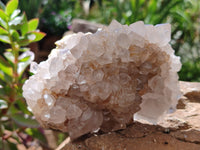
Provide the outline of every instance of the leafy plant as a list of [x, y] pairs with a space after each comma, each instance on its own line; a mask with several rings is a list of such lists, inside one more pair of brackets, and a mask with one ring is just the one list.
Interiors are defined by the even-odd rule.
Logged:
[[73, 10], [74, 6], [78, 1], [77, 2], [74, 0], [67, 0], [69, 1], [63, 0], [47, 0], [42, 9], [40, 17], [41, 22], [40, 27], [46, 32], [52, 35], [63, 35], [63, 33], [67, 31], [73, 17], [75, 17], [74, 11]]
[[190, 61], [186, 62], [183, 63], [182, 69], [179, 74], [180, 78], [185, 81], [196, 81], [200, 82], [200, 60], [197, 60], [197, 63], [196, 61], [194, 66], [194, 63]]
[[[39, 17], [39, 15], [41, 11], [43, 4], [45, 4], [46, 1], [49, 1], [47, 0], [19, 0], [19, 4], [18, 5], [20, 6], [18, 6], [21, 11], [25, 12], [28, 19], [33, 19], [31, 18]], [[2, 5], [3, 7], [4, 3], [6, 3], [10, 0], [0, 0], [0, 9], [1, 7], [1, 3]]]
[[[29, 64], [33, 61], [34, 57], [34, 53], [29, 50], [26, 46], [32, 42], [36, 42], [42, 39], [46, 34], [38, 31], [37, 28], [39, 21], [38, 19], [27, 20], [26, 14], [21, 12], [18, 8], [18, 0], [10, 0], [5, 6], [1, 2], [0, 17], [0, 41], [9, 45], [9, 48], [4, 51], [2, 56], [0, 54], [0, 135], [2, 143], [0, 145], [0, 149], [8, 148], [12, 149], [16, 148], [16, 144], [22, 142], [27, 147], [27, 142], [23, 135], [27, 127], [39, 127], [37, 122], [33, 119], [32, 114], [28, 110], [25, 102], [22, 96], [22, 86], [25, 80], [24, 72]], [[12, 138], [14, 142], [10, 142]]]
[[26, 12], [27, 18], [30, 19], [31, 19], [35, 17], [39, 17], [40, 12], [42, 8], [42, 3], [43, 5], [44, 0], [19, 0], [19, 7], [22, 11]]

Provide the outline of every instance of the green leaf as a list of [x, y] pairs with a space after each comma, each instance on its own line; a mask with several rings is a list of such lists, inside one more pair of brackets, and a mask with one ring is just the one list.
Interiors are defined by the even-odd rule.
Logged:
[[34, 59], [34, 53], [30, 51], [27, 51], [25, 52], [18, 57], [20, 58], [18, 58], [20, 62], [18, 64], [18, 70], [17, 70], [19, 75], [21, 76], [24, 71], [26, 68], [26, 67], [30, 65], [30, 64]]
[[27, 37], [29, 41], [32, 41], [36, 39], [36, 35], [34, 34], [28, 34]]
[[10, 44], [11, 43], [9, 37], [6, 35], [0, 35], [0, 41], [6, 43]]
[[5, 60], [1, 55], [0, 57], [0, 70], [4, 72], [2, 73], [6, 73], [7, 75], [12, 76], [13, 72], [12, 73], [12, 69], [7, 61], [5, 61]]
[[19, 39], [19, 34], [16, 30], [12, 30], [11, 34], [14, 41], [18, 41]]
[[14, 10], [14, 11], [11, 16], [10, 18], [13, 19], [18, 15], [20, 14], [18, 13], [22, 12], [18, 9]]
[[15, 18], [8, 23], [9, 26], [16, 26], [22, 24], [23, 16], [19, 16]]
[[37, 29], [39, 21], [39, 19], [33, 19], [29, 21], [28, 24], [28, 31], [30, 32], [31, 31], [35, 31]]
[[19, 125], [24, 127], [35, 128], [39, 127], [39, 125], [37, 121], [33, 119], [29, 116], [27, 114], [27, 118], [26, 116], [23, 115], [25, 114], [17, 113], [19, 114], [15, 114], [11, 115], [12, 120], [13, 120]]
[[20, 31], [21, 29], [22, 36], [24, 36], [28, 31], [28, 27], [29, 29], [28, 25], [27, 18], [25, 14], [23, 16], [23, 26], [22, 24]]
[[4, 109], [8, 108], [7, 102], [4, 100], [0, 99], [0, 109]]
[[8, 34], [8, 31], [4, 29], [1, 27], [0, 28], [0, 35], [4, 34]]
[[[9, 75], [5, 73], [4, 74], [4, 81], [8, 84], [12, 84], [13, 79], [12, 76], [13, 75]], [[13, 91], [13, 89], [10, 90], [8, 89], [11, 87], [7, 87], [7, 89], [5, 89], [6, 95], [10, 95], [11, 90]], [[11, 71], [12, 71], [12, 70], [11, 69]]]
[[[1, 81], [6, 82], [6, 74], [4, 74], [4, 72], [0, 70], [0, 81], [3, 82]], [[4, 90], [2, 91], [2, 87], [1, 89], [0, 87], [0, 94], [1, 96], [1, 92], [2, 92], [5, 94], [5, 91]], [[2, 84], [2, 83], [1, 82], [1, 84]]]
[[31, 42], [29, 40], [25, 38], [21, 38], [20, 40], [19, 38], [18, 44], [21, 46], [26, 46]]
[[41, 40], [46, 34], [42, 32], [37, 32], [35, 31], [30, 33], [29, 32], [28, 36], [27, 36], [31, 43], [32, 42], [36, 42]]
[[6, 14], [5, 14], [3, 10], [0, 9], [0, 17], [3, 21], [7, 21], [7, 17], [8, 18]]
[[[0, 80], [5, 81], [4, 74], [0, 69]], [[1, 87], [0, 89], [1, 91]], [[1, 94], [1, 93], [0, 92], [0, 94]]]
[[6, 49], [7, 52], [11, 52], [14, 51], [10, 48]]
[[15, 101], [15, 106], [16, 104], [20, 111], [21, 111], [25, 114], [31, 115], [31, 113], [32, 112], [28, 111], [26, 102], [24, 101], [26, 100], [22, 100], [21, 98]]
[[24, 62], [29, 61], [30, 57], [31, 56], [26, 56], [28, 57], [25, 57], [19, 60], [20, 62]]
[[8, 114], [12, 115], [15, 114], [19, 113], [19, 110], [15, 107], [15, 103], [11, 103], [10, 108], [9, 106]]
[[5, 52], [4, 55], [9, 61], [14, 62], [14, 58], [15, 59], [13, 54], [10, 52]]
[[0, 26], [5, 27], [3, 28], [7, 29], [7, 25], [5, 21], [4, 20], [0, 18]]
[[24, 62], [23, 59], [27, 58], [28, 57], [29, 57], [31, 62], [32, 61], [34, 60], [34, 53], [31, 51], [27, 51], [23, 53], [18, 57], [18, 60]]
[[10, 15], [15, 11], [13, 10], [16, 10], [18, 6], [18, 0], [11, 0], [7, 3], [5, 11], [7, 15], [11, 16]]
[[24, 48], [20, 48], [19, 51], [21, 52], [25, 52], [30, 50], [30, 48], [22, 47]]

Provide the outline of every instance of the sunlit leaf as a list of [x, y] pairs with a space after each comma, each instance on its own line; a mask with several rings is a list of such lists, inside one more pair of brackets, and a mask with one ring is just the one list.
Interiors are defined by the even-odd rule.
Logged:
[[0, 70], [7, 74], [7, 75], [12, 76], [12, 69], [9, 64], [9, 63], [5, 61], [5, 60], [1, 55], [0, 58]]
[[0, 18], [0, 26], [1, 26], [6, 29], [7, 27], [7, 25], [5, 21]]
[[21, 75], [24, 71], [29, 64], [30, 66], [30, 64], [34, 59], [34, 53], [30, 51], [27, 51], [23, 53], [18, 57], [20, 58], [18, 58], [20, 62], [18, 64], [18, 70], [17, 70], [19, 75]]
[[26, 56], [28, 57], [25, 57], [19, 60], [19, 62], [25, 62], [30, 60], [30, 56]]
[[23, 26], [22, 24], [20, 31], [21, 29], [22, 36], [24, 36], [28, 31], [28, 24], [27, 20], [24, 20]]
[[0, 35], [0, 41], [6, 43], [10, 44], [10, 40], [8, 36], [6, 35]]
[[[11, 84], [12, 80], [13, 80], [11, 76], [8, 75], [2, 71], [0, 71], [0, 79], [6, 83], [7, 84]], [[11, 94], [7, 91], [6, 90], [4, 86], [4, 92], [5, 94], [3, 95], [8, 95]]]
[[17, 71], [20, 76], [24, 71], [29, 64], [30, 66], [30, 62], [28, 61], [26, 62], [20, 62], [18, 63], [18, 67]]
[[8, 34], [8, 31], [7, 31], [1, 27], [0, 28], [0, 35], [4, 34]]
[[23, 17], [21, 16], [19, 16], [15, 18], [8, 23], [10, 27], [11, 26], [16, 26], [22, 24]]
[[5, 14], [3, 10], [0, 9], [0, 17], [3, 21], [7, 21], [7, 17], [8, 18], [6, 14]]
[[37, 28], [39, 21], [39, 19], [33, 19], [29, 21], [28, 24], [28, 31], [35, 31]]
[[27, 57], [30, 57], [30, 61], [33, 61], [35, 56], [34, 57], [34, 53], [31, 51], [27, 51], [23, 53], [18, 57], [19, 62], [20, 61], [23, 61], [21, 60]]
[[30, 48], [25, 48], [27, 47], [23, 48], [20, 48], [19, 52], [20, 51], [21, 52], [25, 52], [30, 50]]
[[20, 14], [18, 13], [22, 12], [18, 9], [14, 10], [14, 11], [11, 16], [10, 18], [13, 19], [18, 15]]
[[[4, 75], [3, 71], [0, 70], [0, 80], [5, 81]], [[2, 89], [1, 87], [0, 89]]]
[[6, 51], [8, 52], [12, 52], [12, 49], [11, 48], [7, 48]]
[[17, 124], [23, 127], [35, 128], [40, 126], [39, 125], [38, 122], [34, 119], [31, 118], [31, 116], [26, 115], [19, 113], [21, 114], [13, 114], [11, 117]]
[[15, 59], [13, 54], [10, 52], [5, 52], [4, 55], [9, 61], [14, 62], [14, 58]]
[[0, 109], [4, 109], [8, 108], [7, 102], [4, 100], [0, 99]]
[[46, 34], [42, 32], [38, 32], [34, 31], [36, 32], [31, 32], [28, 36], [30, 41], [32, 42], [36, 42], [41, 40]]
[[17, 9], [18, 5], [18, 0], [11, 0], [7, 3], [5, 11], [7, 15], [11, 16], [10, 15], [14, 12], [13, 11]]
[[27, 37], [29, 41], [32, 41], [36, 39], [36, 35], [34, 34], [28, 34]]
[[0, 54], [0, 64], [4, 64], [2, 65], [7, 66], [9, 67], [9, 64]]

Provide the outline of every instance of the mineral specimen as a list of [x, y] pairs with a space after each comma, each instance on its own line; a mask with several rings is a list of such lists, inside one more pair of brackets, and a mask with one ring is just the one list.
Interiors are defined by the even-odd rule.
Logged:
[[23, 94], [29, 107], [37, 119], [43, 126], [58, 129], [64, 132], [69, 132], [70, 137], [74, 139], [82, 135], [99, 129], [105, 132], [113, 131], [124, 128], [134, 120], [143, 119], [155, 123], [165, 113], [175, 108], [178, 99], [180, 95], [177, 73], [181, 67], [180, 58], [174, 55], [174, 51], [169, 44], [171, 28], [169, 24], [154, 25], [146, 25], [141, 21], [131, 24], [130, 26], [122, 25], [116, 21], [113, 21], [108, 27], [104, 27], [93, 34], [89, 33], [86, 34], [80, 33], [67, 36], [57, 42], [57, 48], [52, 51], [47, 60], [38, 64], [34, 62], [31, 66], [31, 70], [34, 74], [25, 83], [23, 87]]

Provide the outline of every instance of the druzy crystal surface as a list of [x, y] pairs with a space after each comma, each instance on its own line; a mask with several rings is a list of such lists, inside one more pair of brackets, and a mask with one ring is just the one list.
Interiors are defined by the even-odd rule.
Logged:
[[134, 120], [143, 119], [155, 123], [165, 113], [174, 109], [177, 103], [178, 98], [180, 95], [177, 73], [181, 67], [180, 58], [174, 55], [174, 51], [169, 44], [171, 28], [169, 24], [154, 25], [146, 25], [141, 21], [131, 24], [130, 26], [122, 25], [116, 21], [112, 21], [110, 25], [99, 30], [95, 34], [87, 33], [88, 34], [79, 33], [67, 36], [57, 42], [57, 48], [53, 49], [47, 60], [38, 64], [34, 62], [31, 65], [31, 70], [34, 74], [25, 83], [23, 87], [23, 94], [29, 107], [32, 111], [36, 118], [44, 127], [48, 127], [60, 130], [64, 132], [69, 132], [70, 138], [76, 138], [84, 134], [100, 129], [105, 132], [123, 129]]

